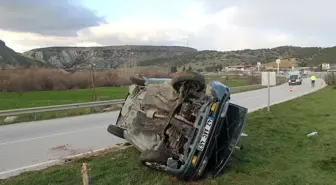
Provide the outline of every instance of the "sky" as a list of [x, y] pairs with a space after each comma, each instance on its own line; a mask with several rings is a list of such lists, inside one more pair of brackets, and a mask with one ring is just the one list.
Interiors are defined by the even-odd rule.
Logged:
[[336, 1], [328, 0], [284, 0], [280, 1], [262, 0], [155, 0], [59, 0], [1, 0], [0, 7], [0, 39], [6, 42], [7, 46], [18, 52], [22, 52], [36, 48], [54, 46], [97, 46], [120, 45], [168, 45], [187, 46], [202, 50], [218, 50], [223, 51], [243, 49], [269, 48], [286, 45], [327, 47], [336, 45], [336, 10]]

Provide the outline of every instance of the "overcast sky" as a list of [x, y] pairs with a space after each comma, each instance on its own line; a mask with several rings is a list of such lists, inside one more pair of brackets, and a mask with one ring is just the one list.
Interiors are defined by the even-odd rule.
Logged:
[[208, 49], [223, 50], [231, 50], [251, 48], [267, 48], [285, 45], [310, 46], [331, 46], [336, 45], [336, 10], [336, 0], [284, 0], [280, 1], [266, 0], [143, 0], [29, 0], [1, 0], [0, 7], [0, 39], [5, 41], [8, 46], [19, 52], [27, 51], [34, 48], [52, 46], [96, 46], [134, 44], [163, 45], [180, 45], [193, 47], [200, 50]]

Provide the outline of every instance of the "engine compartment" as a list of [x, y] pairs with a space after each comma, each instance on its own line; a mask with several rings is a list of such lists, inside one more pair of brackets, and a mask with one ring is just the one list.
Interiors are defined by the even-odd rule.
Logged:
[[175, 111], [177, 112], [173, 114], [172, 118], [168, 124], [168, 127], [165, 133], [168, 138], [166, 145], [166, 149], [175, 157], [181, 156], [184, 152], [183, 148], [185, 144], [187, 141], [188, 135], [189, 137], [192, 135], [194, 127], [193, 126], [197, 116], [197, 114], [200, 109], [202, 105], [200, 105], [194, 102], [188, 101], [182, 103], [180, 107]]

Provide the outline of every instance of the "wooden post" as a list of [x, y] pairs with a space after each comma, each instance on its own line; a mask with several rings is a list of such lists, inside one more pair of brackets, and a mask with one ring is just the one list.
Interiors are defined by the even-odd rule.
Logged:
[[82, 166], [81, 173], [82, 175], [83, 185], [89, 185], [89, 181], [87, 172], [87, 168], [86, 163], [83, 163]]

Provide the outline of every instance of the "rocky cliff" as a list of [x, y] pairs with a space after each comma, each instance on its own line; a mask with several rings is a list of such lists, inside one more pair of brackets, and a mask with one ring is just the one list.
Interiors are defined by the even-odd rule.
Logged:
[[58, 68], [67, 68], [80, 67], [87, 68], [91, 63], [95, 63], [97, 68], [114, 68], [126, 65], [128, 66], [140, 62], [157, 58], [174, 57], [191, 54], [197, 52], [197, 50], [192, 48], [187, 47], [171, 46], [108, 46], [106, 47], [54, 47], [34, 49], [23, 53], [24, 56], [31, 58]]
[[3, 67], [8, 66], [6, 65], [19, 66], [17, 65], [23, 66], [27, 66], [34, 65], [43, 66], [44, 64], [36, 60], [29, 58], [26, 57], [16, 52], [12, 49], [6, 46], [5, 42], [1, 40], [0, 41], [0, 66]]

